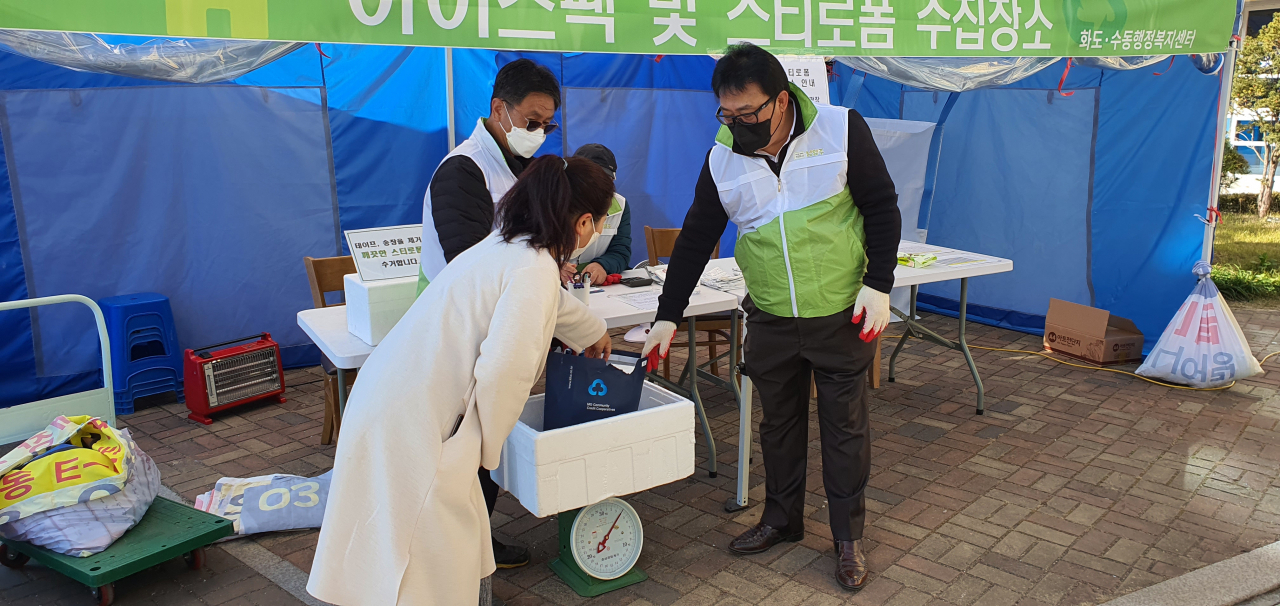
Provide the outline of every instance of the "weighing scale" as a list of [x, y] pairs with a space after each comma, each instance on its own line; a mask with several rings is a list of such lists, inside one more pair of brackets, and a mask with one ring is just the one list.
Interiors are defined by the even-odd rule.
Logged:
[[647, 574], [635, 567], [643, 546], [643, 531], [640, 517], [630, 505], [618, 498], [608, 498], [600, 502], [577, 510], [564, 512], [559, 515], [559, 557], [550, 563], [552, 570], [579, 595], [592, 598], [648, 579]]

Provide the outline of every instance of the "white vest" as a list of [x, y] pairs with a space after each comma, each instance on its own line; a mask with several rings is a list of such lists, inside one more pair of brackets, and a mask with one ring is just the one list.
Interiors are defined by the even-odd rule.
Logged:
[[[779, 159], [782, 163], [781, 176], [775, 175], [763, 157], [750, 157], [735, 153], [726, 145], [718, 144], [710, 151], [709, 168], [727, 214], [744, 235], [778, 218], [782, 213], [800, 209], [838, 194], [846, 187], [848, 122], [848, 109], [826, 105], [815, 105], [818, 116], [809, 128], [792, 142], [787, 151], [788, 157]], [[795, 120], [804, 119], [797, 110]]]
[[613, 237], [617, 234], [626, 202], [625, 198], [620, 194], [615, 193], [613, 205], [616, 206], [616, 212], [612, 207], [603, 221], [604, 225], [601, 234], [594, 243], [586, 248], [582, 254], [570, 262], [577, 263], [590, 262], [604, 254], [607, 250]]
[[[471, 136], [442, 159], [441, 164], [453, 156], [466, 156], [474, 161], [484, 175], [486, 186], [491, 196], [491, 201], [494, 205], [509, 191], [516, 181], [516, 176], [512, 173], [500, 148], [485, 126], [481, 118]], [[427, 281], [434, 280], [436, 276], [447, 264], [432, 215], [431, 191], [429, 186], [424, 197], [422, 249], [420, 260], [420, 268]]]
[[847, 184], [848, 110], [844, 108], [813, 104], [793, 86], [793, 98], [797, 99], [796, 120], [811, 116], [805, 131], [793, 140], [781, 161], [780, 174], [775, 175], [763, 158], [740, 155], [731, 151], [732, 138], [727, 128], [722, 128], [707, 162], [722, 204], [729, 218], [740, 228], [734, 253], [757, 308], [781, 317], [824, 317], [851, 307], [860, 287], [866, 264], [862, 218], [854, 205]]

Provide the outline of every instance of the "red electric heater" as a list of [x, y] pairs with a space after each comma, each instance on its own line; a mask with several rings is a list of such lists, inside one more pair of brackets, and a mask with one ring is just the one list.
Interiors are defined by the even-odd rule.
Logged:
[[190, 411], [188, 418], [207, 425], [214, 422], [210, 415], [273, 396], [280, 403], [287, 401], [282, 396], [285, 389], [278, 345], [267, 332], [261, 334], [185, 351], [184, 364], [184, 389], [186, 404]]

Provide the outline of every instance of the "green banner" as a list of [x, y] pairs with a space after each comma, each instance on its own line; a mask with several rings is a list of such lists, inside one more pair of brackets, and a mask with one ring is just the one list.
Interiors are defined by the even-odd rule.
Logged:
[[66, 31], [153, 36], [228, 38], [313, 42], [659, 54], [715, 54], [736, 41], [750, 41], [782, 54], [901, 56], [1123, 56], [1221, 52], [1227, 48], [1235, 19], [1236, 0], [727, 0], [0, 0], [0, 28]]

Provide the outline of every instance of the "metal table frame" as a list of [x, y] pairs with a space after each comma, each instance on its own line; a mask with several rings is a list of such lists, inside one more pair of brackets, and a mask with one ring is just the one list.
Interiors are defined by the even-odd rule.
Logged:
[[[745, 409], [748, 427], [750, 422], [750, 400], [744, 400], [737, 384], [733, 380], [739, 356], [740, 311], [736, 308], [730, 311], [731, 322], [729, 351], [719, 355], [701, 364], [697, 364], [696, 341], [696, 318], [692, 316], [686, 318], [688, 339], [688, 360], [679, 378], [673, 382], [654, 372], [649, 374], [649, 380], [677, 393], [688, 397], [694, 402], [708, 447], [708, 471], [711, 478], [718, 477], [716, 449], [703, 402], [698, 389], [696, 376], [732, 391], [741, 411]], [[703, 368], [728, 357], [729, 380], [723, 379]], [[740, 478], [746, 475], [739, 473]]]
[[976, 415], [984, 415], [984, 387], [966, 340], [968, 278], [961, 278], [958, 316], [959, 326], [959, 336], [957, 341], [952, 341], [940, 336], [926, 328], [916, 321], [917, 315], [917, 303], [918, 285], [911, 286], [909, 314], [905, 314], [899, 310], [891, 307], [891, 311], [903, 320], [906, 328], [889, 359], [888, 382], [895, 382], [895, 364], [898, 356], [909, 338], [915, 338], [928, 341], [963, 353], [977, 388], [977, 396]]

